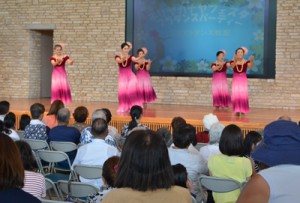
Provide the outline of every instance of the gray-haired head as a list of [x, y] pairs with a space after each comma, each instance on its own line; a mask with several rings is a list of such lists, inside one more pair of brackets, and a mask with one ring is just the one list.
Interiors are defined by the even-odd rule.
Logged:
[[212, 144], [219, 143], [220, 138], [223, 130], [225, 127], [222, 123], [218, 122], [213, 124], [212, 124], [210, 128], [209, 135], [210, 136], [209, 143]]
[[106, 116], [105, 111], [101, 109], [99, 109], [95, 110], [92, 114], [92, 121], [94, 121], [96, 119], [101, 118], [105, 120], [106, 122]]
[[68, 108], [63, 108], [59, 109], [59, 110], [57, 114], [57, 119], [58, 123], [61, 123], [68, 124], [70, 119], [70, 112]]

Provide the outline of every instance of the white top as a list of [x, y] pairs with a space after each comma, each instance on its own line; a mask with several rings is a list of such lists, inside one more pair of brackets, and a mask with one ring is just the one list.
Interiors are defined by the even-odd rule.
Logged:
[[289, 203], [295, 202], [299, 202], [300, 196], [299, 190], [300, 174], [300, 166], [298, 165], [278, 165], [280, 166], [276, 166], [260, 171], [259, 173], [265, 180], [269, 186], [270, 190], [270, 194], [269, 203], [276, 203], [291, 202]]
[[211, 145], [209, 143], [209, 145], [201, 147], [199, 153], [206, 161], [206, 163], [211, 155], [221, 154], [220, 150], [219, 149], [219, 144], [215, 144]]
[[202, 174], [206, 174], [208, 173], [207, 162], [200, 156], [198, 152], [193, 152], [187, 149], [177, 149], [172, 146], [168, 149], [171, 165], [179, 164], [179, 163], [186, 167], [188, 174], [188, 179], [192, 181], [194, 188], [193, 192], [194, 194], [199, 193], [200, 189], [197, 187], [198, 185], [199, 176]]
[[12, 129], [8, 129], [12, 132], [11, 133], [7, 135], [15, 141], [18, 140], [20, 140], [20, 138], [18, 134], [15, 130]]
[[46, 193], [45, 180], [44, 176], [42, 174], [30, 171], [25, 170], [25, 173], [24, 186], [22, 189], [26, 192], [27, 192], [38, 198], [45, 197], [46, 197]]
[[194, 153], [199, 153], [199, 152], [191, 143], [188, 148], [188, 150]]
[[4, 121], [4, 119], [5, 115], [0, 115], [0, 120], [3, 121]]
[[[73, 163], [72, 166], [80, 164], [95, 165], [99, 165], [103, 166], [104, 162], [109, 158], [113, 156], [119, 156], [120, 154], [118, 150], [114, 147], [108, 144], [102, 139], [94, 139], [89, 143], [84, 145], [79, 148], [78, 149], [77, 154]], [[88, 182], [94, 184], [100, 188], [103, 184], [102, 180], [100, 179], [85, 179], [81, 177], [80, 178], [81, 182]]]

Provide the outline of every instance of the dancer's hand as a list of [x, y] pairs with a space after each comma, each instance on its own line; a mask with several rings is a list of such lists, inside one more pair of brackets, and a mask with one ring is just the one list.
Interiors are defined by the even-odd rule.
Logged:
[[254, 56], [252, 54], [249, 59], [252, 63], [254, 60]]

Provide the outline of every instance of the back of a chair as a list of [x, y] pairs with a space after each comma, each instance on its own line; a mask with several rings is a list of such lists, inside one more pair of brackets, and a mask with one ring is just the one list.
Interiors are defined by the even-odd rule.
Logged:
[[223, 193], [229, 192], [238, 189], [242, 190], [242, 185], [241, 183], [237, 181], [232, 179], [220, 178], [209, 176], [201, 175], [200, 178], [200, 184], [205, 188], [214, 192]]
[[43, 149], [48, 150], [50, 149], [48, 144], [45, 140], [29, 139], [22, 139], [25, 141], [29, 144], [32, 150], [35, 151]]
[[41, 160], [43, 160], [47, 162], [54, 163], [55, 163], [61, 162], [66, 160], [70, 163], [68, 164], [71, 165], [70, 162], [68, 155], [66, 153], [59, 151], [42, 150], [38, 150], [37, 153], [37, 154]]
[[102, 177], [102, 166], [98, 165], [85, 165], [81, 164], [83, 165], [74, 165], [73, 168], [74, 172], [80, 176], [87, 179], [98, 179]]
[[199, 151], [201, 147], [207, 146], [207, 143], [197, 143], [195, 147], [198, 151]]
[[99, 192], [99, 188], [90, 183], [76, 182], [59, 180], [57, 183], [57, 185], [59, 189], [62, 193], [67, 194], [73, 197], [78, 198], [86, 197], [91, 194], [98, 192]]
[[65, 152], [69, 152], [72, 151], [77, 150], [77, 145], [75, 143], [71, 142], [65, 142], [55, 141], [51, 141], [50, 144], [51, 149], [53, 150]]

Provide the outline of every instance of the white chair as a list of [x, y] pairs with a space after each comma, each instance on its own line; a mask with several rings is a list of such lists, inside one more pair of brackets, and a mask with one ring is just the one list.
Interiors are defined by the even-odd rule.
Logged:
[[80, 164], [78, 165], [74, 165], [73, 168], [74, 172], [78, 175], [86, 179], [100, 179], [102, 176], [102, 166], [98, 165], [88, 165]]
[[64, 194], [68, 195], [69, 197], [76, 198], [80, 201], [84, 202], [86, 201], [86, 197], [90, 195], [91, 194], [99, 192], [99, 188], [89, 183], [78, 182], [66, 181], [61, 180], [57, 182], [57, 185], [61, 195]]
[[208, 145], [207, 143], [197, 143], [195, 147], [199, 152], [200, 150], [200, 148]]
[[205, 188], [214, 192], [223, 193], [229, 192], [237, 189], [242, 190], [242, 183], [232, 179], [222, 178], [213, 177], [211, 176], [201, 175], [200, 178], [200, 182], [201, 186]]
[[[73, 171], [72, 170], [70, 171], [70, 170], [71, 166], [69, 158], [67, 154], [63, 152], [59, 151], [42, 150], [38, 150], [36, 153], [38, 157], [42, 160], [50, 163], [46, 174], [45, 170], [42, 168], [40, 169], [46, 178], [48, 178], [54, 182], [55, 183], [59, 180], [68, 180], [72, 177], [75, 177], [75, 175]], [[56, 167], [59, 162], [63, 162], [61, 161], [65, 161], [66, 164], [67, 162], [67, 169], [65, 170], [60, 167]], [[70, 176], [67, 174], [57, 173], [57, 170], [68, 172], [71, 171], [70, 172]]]
[[58, 191], [54, 182], [47, 178], [45, 178], [45, 182], [47, 194], [49, 195], [50, 199], [52, 199], [51, 192], [52, 189], [54, 191], [56, 196], [58, 199], [59, 200], [61, 200], [62, 199], [59, 193], [58, 192]]
[[69, 152], [76, 150], [77, 150], [77, 145], [75, 143], [71, 142], [65, 142], [55, 141], [51, 141], [50, 144], [51, 149], [56, 151]]

